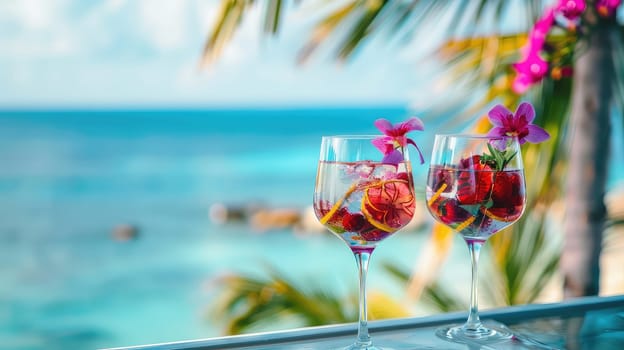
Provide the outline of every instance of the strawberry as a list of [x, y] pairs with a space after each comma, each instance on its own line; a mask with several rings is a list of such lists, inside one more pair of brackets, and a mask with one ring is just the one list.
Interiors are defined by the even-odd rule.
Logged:
[[392, 234], [393, 233], [382, 231], [384, 230], [377, 229], [372, 226], [372, 225], [369, 224], [358, 234], [367, 241], [378, 241], [382, 240]]
[[[347, 207], [341, 207], [333, 214], [325, 224], [332, 227], [343, 229], [343, 218], [348, 212]], [[327, 215], [331, 210], [332, 204], [326, 201], [320, 201], [314, 203], [314, 208], [316, 216], [319, 220]]]
[[457, 198], [461, 205], [481, 204], [485, 202], [489, 199], [492, 188], [493, 180], [493, 173], [492, 169], [489, 165], [482, 163], [479, 155], [475, 155], [469, 158], [462, 159], [458, 173], [457, 186]]
[[351, 232], [358, 232], [368, 223], [363, 215], [359, 213], [347, 213], [342, 217], [342, 225], [346, 231]]
[[525, 200], [525, 188], [522, 176], [517, 172], [497, 172], [495, 176], [495, 182], [492, 191], [492, 206], [487, 209], [486, 215], [496, 220], [509, 222], [518, 219], [522, 213]]
[[462, 223], [469, 219], [472, 215], [467, 211], [461, 207], [459, 202], [453, 198], [449, 198], [441, 202], [438, 207], [437, 214], [438, 218], [444, 223], [449, 225]]
[[407, 172], [401, 172], [397, 174], [396, 175], [396, 179], [407, 181], [410, 181], [410, 177]]
[[452, 190], [453, 180], [453, 176], [454, 174], [452, 170], [439, 168], [432, 168], [430, 175], [431, 187], [434, 192], [438, 192], [441, 187], [445, 184], [447, 185], [442, 192], [448, 192]]
[[495, 173], [495, 182], [492, 191], [492, 195], [491, 197], [494, 203], [494, 206], [511, 205], [520, 205], [524, 204], [525, 193], [525, 189], [522, 176], [517, 172], [503, 172], [505, 171]]

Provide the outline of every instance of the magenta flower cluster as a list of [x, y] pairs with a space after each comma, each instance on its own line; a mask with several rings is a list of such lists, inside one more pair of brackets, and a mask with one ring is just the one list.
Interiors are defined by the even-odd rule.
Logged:
[[[568, 30], [575, 31], [580, 24], [582, 14], [587, 8], [586, 0], [559, 0], [552, 6], [547, 8], [541, 18], [537, 20], [534, 26], [529, 33], [527, 43], [523, 48], [521, 60], [513, 65], [516, 75], [512, 84], [512, 90], [519, 94], [523, 94], [533, 85], [538, 83], [550, 73], [556, 78], [569, 76], [573, 73], [571, 67], [550, 67], [546, 54], [545, 45], [547, 36], [554, 26], [558, 26]], [[623, 0], [596, 0], [595, 5], [598, 15], [605, 17], [613, 17], [617, 8]]]

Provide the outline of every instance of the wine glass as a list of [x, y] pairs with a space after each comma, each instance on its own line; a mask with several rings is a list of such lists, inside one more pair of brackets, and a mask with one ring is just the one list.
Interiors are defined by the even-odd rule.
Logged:
[[357, 341], [344, 349], [379, 349], [372, 345], [367, 326], [366, 279], [370, 256], [379, 243], [409, 223], [415, 212], [415, 199], [411, 167], [406, 147], [399, 147], [404, 159], [396, 164], [381, 162], [383, 155], [371, 142], [377, 136], [327, 136], [322, 138], [321, 149], [314, 195], [314, 208], [316, 216], [323, 225], [348, 245], [355, 257], [359, 274], [359, 315]]
[[472, 266], [470, 309], [466, 324], [442, 327], [435, 332], [441, 337], [456, 341], [473, 341], [494, 342], [512, 337], [508, 329], [502, 325], [484, 325], [480, 320], [478, 312], [478, 263], [480, 250], [490, 236], [512, 224], [520, 218], [525, 208], [526, 196], [524, 175], [519, 143], [516, 137], [492, 137], [481, 135], [452, 134], [435, 136], [427, 183], [426, 196], [428, 210], [436, 220], [451, 228], [462, 235], [470, 251]]

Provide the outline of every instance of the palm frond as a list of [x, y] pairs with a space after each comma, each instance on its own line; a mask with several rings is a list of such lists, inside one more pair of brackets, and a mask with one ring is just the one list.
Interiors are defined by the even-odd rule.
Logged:
[[[464, 310], [468, 307], [461, 301], [461, 297], [448, 292], [450, 290], [436, 281], [429, 281], [429, 284], [423, 286], [418, 298], [422, 303], [435, 312], [447, 312], [460, 310]], [[400, 282], [404, 284], [408, 284], [412, 280], [412, 276], [408, 270], [399, 267], [393, 263], [389, 262], [384, 262], [382, 267]]]
[[[220, 9], [213, 26], [204, 45], [202, 56], [202, 65], [206, 65], [212, 62], [221, 55], [224, 48], [232, 39], [234, 35], [239, 28], [246, 15], [255, 5], [255, 0], [222, 0]], [[286, 3], [281, 0], [267, 0], [264, 16], [264, 34], [274, 35], [278, 33], [281, 23], [282, 16], [286, 7]]]
[[304, 63], [326, 39], [333, 35], [334, 31], [350, 17], [352, 13], [358, 9], [358, 1], [351, 1], [335, 10], [323, 19], [316, 27], [307, 43], [300, 51], [297, 58], [297, 63]]
[[468, 307], [465, 303], [460, 301], [462, 299], [455, 295], [449, 293], [447, 288], [436, 283], [427, 286], [423, 292], [422, 298], [424, 303], [430, 307], [433, 307], [437, 311], [441, 312], [462, 311], [468, 309]]
[[278, 32], [279, 26], [281, 22], [281, 16], [283, 12], [283, 2], [280, 0], [268, 0], [266, 7], [264, 25], [264, 31], [267, 33], [275, 34]]
[[209, 63], [219, 56], [227, 43], [230, 41], [240, 24], [248, 7], [252, 4], [253, 0], [222, 0], [221, 5], [217, 19], [204, 46], [202, 57], [202, 63], [205, 64]]
[[358, 315], [350, 308], [346, 308], [344, 300], [327, 291], [320, 288], [314, 283], [307, 284], [304, 290], [277, 270], [270, 268], [268, 277], [262, 278], [240, 275], [230, 275], [220, 278], [217, 284], [220, 286], [221, 298], [220, 302], [215, 303], [212, 313], [215, 319], [225, 323], [225, 330], [227, 334], [236, 334], [251, 330], [255, 327], [270, 325], [290, 316], [304, 326], [308, 326], [349, 322], [356, 320]]
[[449, 227], [437, 222], [433, 226], [432, 233], [421, 254], [415, 271], [412, 273], [407, 286], [407, 295], [412, 300], [418, 300], [425, 289], [433, 283], [438, 276], [440, 271], [450, 252], [455, 234]]

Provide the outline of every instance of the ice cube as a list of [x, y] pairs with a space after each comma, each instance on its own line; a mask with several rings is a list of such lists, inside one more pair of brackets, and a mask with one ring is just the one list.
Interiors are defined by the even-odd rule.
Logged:
[[364, 179], [369, 177], [374, 171], [376, 167], [370, 163], [366, 162], [362, 162], [355, 165], [354, 166], [354, 172], [359, 178], [363, 178]]

